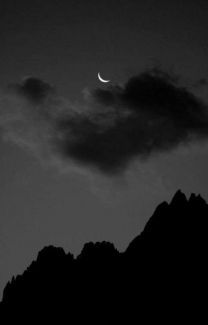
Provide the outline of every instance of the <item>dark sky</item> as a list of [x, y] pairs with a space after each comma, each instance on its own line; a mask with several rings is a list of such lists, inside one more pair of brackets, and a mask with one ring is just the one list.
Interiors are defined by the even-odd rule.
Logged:
[[[21, 273], [36, 256], [38, 251], [45, 245], [51, 244], [63, 247], [77, 255], [86, 241], [110, 240], [119, 250], [124, 250], [128, 244], [142, 229], [158, 203], [164, 200], [169, 200], [179, 187], [188, 195], [192, 192], [200, 193], [208, 201], [208, 174], [207, 115], [208, 32], [208, 4], [206, 0], [190, 1], [153, 0], [139, 1], [128, 0], [84, 1], [15, 1], [7, 0], [0, 3], [0, 40], [1, 44], [0, 61], [0, 175], [0, 292], [7, 281], [13, 274]], [[107, 84], [103, 84], [96, 78], [99, 71], [104, 78], [112, 80]], [[173, 81], [167, 76], [177, 76], [179, 81]], [[152, 74], [157, 69], [166, 73]]]

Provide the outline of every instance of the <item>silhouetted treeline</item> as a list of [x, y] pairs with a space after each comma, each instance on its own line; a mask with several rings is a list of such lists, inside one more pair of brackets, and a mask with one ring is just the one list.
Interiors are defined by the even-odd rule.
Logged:
[[110, 242], [86, 243], [81, 253], [76, 259], [70, 253], [66, 254], [62, 248], [46, 247], [38, 254], [37, 260], [32, 263], [23, 274], [12, 279], [5, 287], [2, 301], [0, 305], [0, 319], [4, 325], [12, 321], [28, 324], [35, 322], [48, 324], [53, 321], [59, 324], [150, 324], [156, 323], [169, 324], [187, 324], [191, 322], [197, 324], [205, 323], [207, 311], [207, 246], [208, 205], [201, 196], [192, 194], [189, 199], [179, 190], [173, 198], [170, 204], [164, 202], [159, 205], [147, 223], [142, 233], [131, 242], [125, 252], [119, 253]]

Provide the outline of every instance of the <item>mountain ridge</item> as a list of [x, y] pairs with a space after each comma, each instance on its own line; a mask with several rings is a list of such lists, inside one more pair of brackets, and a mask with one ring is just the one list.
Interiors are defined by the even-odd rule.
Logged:
[[[81, 252], [76, 258], [70, 253], [65, 253], [63, 248], [50, 245], [45, 247], [39, 252], [36, 260], [32, 262], [22, 275], [15, 276], [6, 285], [0, 305], [0, 317], [7, 317], [12, 319], [12, 315], [8, 316], [10, 310], [15, 310], [22, 323], [28, 321], [28, 312], [32, 313], [34, 318], [41, 314], [48, 319], [57, 319], [70, 313], [72, 323], [80, 324], [87, 320], [94, 324], [112, 324], [125, 321], [131, 324], [139, 311], [139, 317], [142, 321], [153, 321], [151, 314], [153, 312], [155, 318], [163, 323], [176, 307], [176, 319], [182, 311], [182, 320], [187, 319], [188, 307], [196, 308], [200, 300], [199, 292], [202, 285], [205, 287], [207, 272], [206, 262], [207, 249], [208, 203], [198, 194], [191, 193], [189, 200], [182, 191], [178, 190], [173, 197], [170, 203], [164, 201], [158, 205], [141, 233], [131, 241], [126, 250], [122, 253], [117, 250], [112, 243], [106, 242], [86, 243]], [[192, 320], [199, 315], [189, 311]], [[176, 293], [178, 295], [176, 304], [174, 297]], [[133, 297], [137, 291], [137, 299]], [[148, 308], [152, 311], [149, 316]], [[203, 299], [200, 306], [203, 307]], [[161, 303], [163, 307], [163, 313], [161, 309]], [[34, 306], [37, 310], [34, 314]]]

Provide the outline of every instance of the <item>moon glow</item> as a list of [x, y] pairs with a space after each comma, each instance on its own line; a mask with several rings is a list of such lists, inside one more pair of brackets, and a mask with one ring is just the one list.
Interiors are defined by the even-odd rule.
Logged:
[[107, 83], [111, 80], [106, 80], [104, 79], [100, 76], [100, 72], [98, 72], [98, 79], [102, 82]]

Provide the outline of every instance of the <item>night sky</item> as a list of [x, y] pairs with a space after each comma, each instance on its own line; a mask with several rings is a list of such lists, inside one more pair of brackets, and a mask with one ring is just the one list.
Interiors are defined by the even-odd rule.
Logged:
[[[57, 1], [51, 0], [15, 1], [7, 0], [0, 3], [0, 185], [0, 294], [11, 276], [22, 272], [36, 257], [39, 250], [50, 244], [64, 247], [65, 251], [79, 254], [85, 242], [109, 240], [122, 252], [134, 237], [139, 234], [156, 207], [161, 201], [170, 200], [177, 189], [182, 189], [188, 197], [191, 192], [199, 193], [208, 201], [208, 97], [207, 93], [208, 53], [208, 2], [204, 0], [193, 1], [189, 0], [177, 1], [153, 0]], [[100, 82], [96, 76], [99, 71], [102, 77], [111, 81], [105, 84]]]

